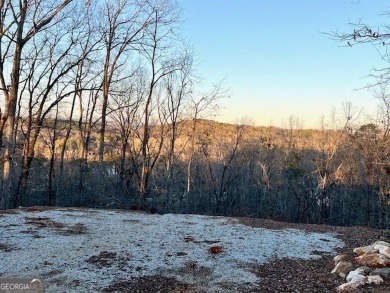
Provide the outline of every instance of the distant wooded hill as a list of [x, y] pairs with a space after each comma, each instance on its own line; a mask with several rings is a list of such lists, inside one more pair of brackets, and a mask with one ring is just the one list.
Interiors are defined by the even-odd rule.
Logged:
[[153, 209], [153, 211], [263, 217], [287, 221], [344, 225], [365, 225], [384, 226], [388, 211], [390, 168], [388, 161], [389, 147], [387, 134], [373, 124], [367, 124], [355, 129], [287, 129], [222, 123], [210, 120], [183, 120], [176, 124], [152, 125], [150, 129], [150, 170], [146, 193], [140, 194], [140, 180], [142, 172], [142, 139], [144, 130], [142, 126], [133, 127], [126, 132], [118, 125], [111, 123], [107, 126], [105, 161], [100, 165], [97, 159], [98, 132], [95, 128], [91, 133], [85, 155], [83, 145], [83, 133], [76, 122], [72, 122], [71, 134], [66, 143], [63, 161], [61, 157], [67, 124], [64, 120], [54, 128], [51, 121], [45, 121], [36, 151], [38, 159], [31, 171], [31, 179], [27, 189], [26, 204], [48, 204], [50, 175], [54, 200], [53, 204], [104, 207]]

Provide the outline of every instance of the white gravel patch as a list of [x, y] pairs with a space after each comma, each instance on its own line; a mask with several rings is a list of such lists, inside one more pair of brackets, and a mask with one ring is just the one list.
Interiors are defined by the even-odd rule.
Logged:
[[[180, 281], [192, 283], [201, 288], [207, 288], [207, 292], [223, 292], [221, 284], [234, 283], [237, 287], [246, 284], [253, 284], [259, 281], [244, 264], [262, 264], [273, 258], [317, 259], [319, 252], [334, 253], [337, 248], [345, 245], [335, 234], [311, 233], [300, 230], [272, 230], [241, 225], [236, 219], [193, 215], [154, 215], [139, 213], [108, 210], [78, 209], [56, 209], [37, 213], [33, 213], [20, 210], [18, 214], [7, 214], [0, 218], [0, 243], [15, 249], [10, 251], [0, 250], [0, 278], [10, 277], [30, 278], [43, 277], [45, 284], [46, 292], [98, 292], [118, 280], [124, 280], [134, 277], [160, 274], [166, 276], [174, 276]], [[100, 268], [86, 260], [104, 251], [117, 253], [110, 266]], [[25, 217], [44, 218], [64, 224], [65, 228], [47, 227], [38, 227], [32, 224], [25, 224]], [[65, 235], [63, 231], [78, 223], [83, 224], [87, 229], [86, 233], [77, 235]], [[206, 270], [205, 275], [186, 273], [183, 269], [191, 263]], [[208, 250], [212, 242], [220, 242], [223, 247], [223, 254], [211, 255]]]

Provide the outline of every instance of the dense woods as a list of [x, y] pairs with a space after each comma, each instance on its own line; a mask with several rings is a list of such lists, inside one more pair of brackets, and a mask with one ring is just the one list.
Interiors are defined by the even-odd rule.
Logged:
[[0, 80], [1, 92], [0, 133], [2, 158], [0, 209], [36, 205], [82, 206], [108, 208], [147, 209], [153, 211], [260, 217], [297, 222], [342, 225], [368, 225], [384, 228], [388, 227], [388, 204], [390, 193], [389, 133], [390, 129], [390, 98], [382, 82], [378, 93], [381, 109], [374, 118], [358, 119], [358, 114], [349, 103], [337, 114], [319, 122], [318, 129], [303, 130], [298, 119], [291, 117], [284, 128], [254, 126], [246, 119], [231, 125], [208, 120], [216, 113], [220, 99], [228, 95], [221, 82], [206, 88], [196, 73], [195, 54], [187, 40], [180, 35], [180, 9], [171, 0], [108, 1], [48, 0], [0, 1]]

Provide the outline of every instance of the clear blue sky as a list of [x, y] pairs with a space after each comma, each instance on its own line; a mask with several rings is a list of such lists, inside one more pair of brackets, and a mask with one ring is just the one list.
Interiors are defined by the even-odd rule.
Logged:
[[357, 107], [363, 107], [368, 111], [373, 111], [378, 102], [368, 90], [354, 91], [371, 81], [365, 78], [373, 67], [380, 68], [386, 66], [372, 46], [343, 47], [320, 32], [349, 31], [348, 22], [356, 22], [360, 19], [370, 24], [381, 25], [390, 19], [379, 15], [390, 8], [390, 1], [374, 0], [296, 0], [292, 1], [284, 0], [177, 0], [183, 9], [184, 22], [183, 27], [183, 34], [189, 38], [198, 53], [198, 58], [201, 62], [199, 72], [205, 79], [206, 83], [216, 82], [226, 77], [225, 85], [230, 91], [230, 98], [222, 102], [225, 108], [221, 111], [218, 120], [235, 123], [241, 117], [252, 117], [258, 125], [269, 125], [280, 126], [292, 115], [304, 119], [304, 127], [317, 127], [322, 115], [328, 115], [333, 107], [341, 108], [342, 103], [348, 101]]

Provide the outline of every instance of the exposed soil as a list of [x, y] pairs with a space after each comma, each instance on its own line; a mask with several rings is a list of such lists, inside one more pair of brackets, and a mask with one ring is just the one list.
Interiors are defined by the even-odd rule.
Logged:
[[[223, 284], [219, 284], [219, 288], [224, 288], [226, 292], [241, 292], [245, 293], [254, 292], [321, 293], [336, 292], [336, 288], [344, 282], [343, 278], [330, 273], [334, 267], [333, 258], [336, 255], [315, 250], [315, 254], [319, 255], [320, 259], [310, 260], [275, 258], [262, 265], [243, 262], [242, 266], [254, 273], [258, 278], [257, 283], [235, 283], [234, 277]], [[208, 290], [208, 278], [213, 272], [199, 260], [194, 258], [181, 266], [176, 266], [173, 271], [186, 280], [197, 279], [201, 287], [180, 281], [165, 271], [155, 275], [137, 277], [119, 278], [102, 288], [100, 292], [184, 292], [188, 293], [201, 292], [217, 292], [212, 290]], [[93, 236], [94, 228], [82, 222], [77, 213], [72, 213], [83, 209], [60, 209], [67, 218], [76, 218], [73, 222], [63, 223], [59, 217], [53, 218], [39, 213], [52, 208], [40, 207], [21, 209], [29, 215], [20, 214], [22, 220], [20, 224], [13, 224], [3, 225], [2, 228], [9, 229], [24, 228], [19, 232], [31, 234], [36, 238], [49, 239], [51, 234], [43, 231], [52, 231], [57, 235], [72, 237]], [[275, 230], [296, 229], [310, 232], [325, 233], [329, 232], [337, 234], [346, 246], [337, 252], [342, 253], [350, 253], [355, 247], [368, 245], [379, 239], [380, 234], [378, 230], [365, 227], [337, 227], [325, 225], [314, 225], [286, 223], [262, 219], [239, 218], [238, 223], [249, 226]], [[103, 272], [109, 268], [112, 272], [128, 271], [129, 265], [136, 256], [134, 250], [129, 252], [111, 248], [97, 250], [85, 258], [80, 259], [80, 263], [86, 263], [94, 269]], [[188, 233], [188, 225], [195, 225], [187, 218], [188, 223], [183, 222], [183, 230], [177, 240], [192, 246], [207, 244], [212, 245], [220, 240], [217, 238], [199, 237], [198, 234], [181, 234]], [[379, 285], [368, 285], [352, 292], [365, 293], [371, 292], [381, 293], [390, 292], [390, 279]], [[56, 280], [53, 276], [50, 282], [58, 281], [59, 287], [62, 281], [61, 271], [57, 271], [53, 263], [45, 260], [42, 265], [54, 268], [45, 276], [50, 277], [49, 273], [59, 276]], [[9, 254], [23, 246], [14, 246], [2, 241], [0, 245], [0, 252]], [[166, 258], [178, 258], [187, 256], [190, 250], [174, 250]], [[142, 218], [120, 219], [124, 225], [140, 225]], [[0, 211], [0, 217], [19, 213], [18, 209], [9, 211]], [[73, 289], [82, 286], [82, 279], [74, 278], [72, 282]], [[100, 214], [99, 210], [83, 210], [84, 215]], [[131, 270], [142, 273], [144, 268], [136, 264]], [[111, 211], [110, 213], [121, 213], [125, 214], [129, 211]], [[78, 247], [83, 250], [88, 246], [89, 242]], [[319, 242], [330, 241], [320, 237]], [[151, 229], [145, 222], [145, 229]], [[231, 222], [237, 222], [232, 217]], [[140, 243], [140, 247], [144, 244]]]
[[[334, 267], [333, 259], [334, 255], [322, 254], [320, 259], [315, 260], [275, 259], [263, 265], [248, 265], [255, 274], [259, 278], [259, 282], [254, 286], [244, 286], [237, 288], [239, 292], [247, 293], [252, 292], [273, 293], [277, 292], [296, 293], [333, 293], [337, 291], [336, 288], [344, 282], [342, 278], [336, 275], [330, 273]], [[324, 225], [316, 225], [278, 222], [272, 220], [241, 218], [240, 223], [248, 226], [265, 228], [274, 230], [293, 229], [304, 230], [308, 232], [317, 232], [322, 233], [327, 232], [338, 233], [340, 238], [345, 242], [346, 246], [338, 252], [350, 253], [355, 247], [368, 245], [377, 240], [380, 233], [378, 230], [365, 227], [339, 227]], [[173, 278], [167, 278], [160, 276], [145, 277], [137, 278], [128, 281], [119, 281], [108, 288], [103, 292], [181, 292], [185, 293], [202, 292], [202, 290], [198, 290], [190, 285], [181, 283]], [[382, 285], [367, 285], [354, 291], [356, 293], [386, 293], [390, 292], [390, 280], [386, 280]], [[190, 263], [183, 273], [187, 273], [192, 271], [196, 275], [199, 270], [196, 263]]]
[[7, 244], [0, 243], [0, 251], [9, 252], [15, 250], [15, 248]]
[[130, 280], [120, 281], [110, 286], [103, 291], [105, 293], [119, 292], [124, 293], [141, 293], [145, 292], [166, 293], [179, 293], [183, 292], [190, 293], [198, 293], [198, 291], [192, 286], [188, 284], [182, 283], [171, 277], [165, 277], [156, 275], [154, 276], [149, 276], [134, 278]]
[[103, 251], [98, 254], [100, 255], [92, 256], [86, 261], [95, 265], [99, 268], [107, 267], [111, 267], [114, 263], [116, 259], [117, 255], [115, 252], [111, 252]]
[[[259, 278], [258, 287], [251, 292], [270, 292], [313, 293], [319, 293], [336, 292], [336, 288], [340, 285], [345, 282], [341, 277], [330, 273], [334, 267], [333, 259], [334, 255], [322, 255], [320, 259], [306, 261], [302, 260], [282, 259], [274, 260], [263, 265], [256, 265], [252, 266], [253, 271]], [[330, 232], [337, 233], [347, 246], [339, 250], [340, 253], [350, 253], [355, 247], [368, 245], [376, 241], [380, 235], [379, 230], [363, 227], [337, 227], [325, 225], [315, 225], [288, 223], [278, 222], [270, 220], [241, 218], [240, 223], [247, 225], [272, 229], [298, 229], [310, 232]], [[380, 285], [367, 285], [352, 292], [356, 293], [386, 293], [390, 292], [390, 280], [386, 280]]]

